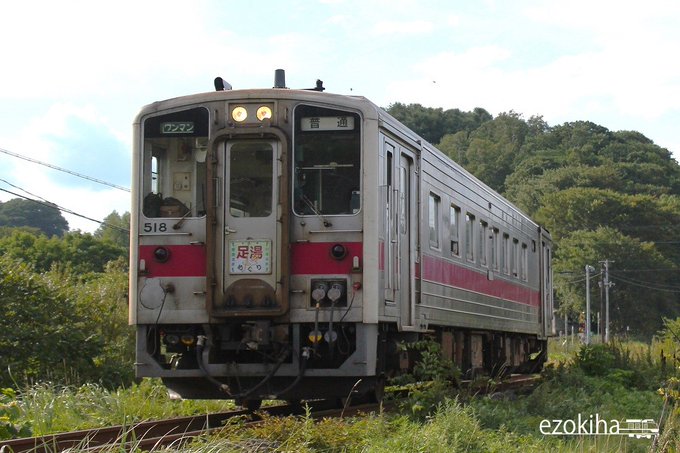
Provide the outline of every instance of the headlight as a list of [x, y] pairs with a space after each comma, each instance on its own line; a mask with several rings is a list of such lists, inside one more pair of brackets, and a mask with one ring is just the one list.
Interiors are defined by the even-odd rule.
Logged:
[[270, 119], [272, 116], [272, 111], [270, 107], [266, 106], [263, 106], [259, 107], [256, 113], [257, 118], [261, 121], [265, 120], [266, 119]]
[[239, 107], [235, 107], [232, 111], [231, 115], [233, 120], [240, 123], [246, 120], [248, 115], [247, 111], [244, 107], [240, 106]]

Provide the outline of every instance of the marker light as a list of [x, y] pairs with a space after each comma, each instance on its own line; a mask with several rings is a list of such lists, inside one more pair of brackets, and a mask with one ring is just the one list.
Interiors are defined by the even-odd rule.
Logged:
[[244, 107], [240, 106], [233, 108], [231, 116], [233, 120], [240, 123], [241, 122], [245, 121], [248, 115], [247, 111]]
[[181, 343], [187, 346], [192, 346], [195, 342], [195, 337], [194, 339], [193, 335], [187, 334], [183, 334], [181, 337]]
[[265, 120], [266, 119], [270, 119], [272, 116], [272, 112], [270, 107], [266, 106], [263, 106], [259, 107], [256, 113], [257, 118], [261, 121]]
[[336, 244], [331, 247], [331, 251], [330, 252], [332, 257], [337, 260], [342, 260], [347, 254], [347, 250], [345, 246], [341, 244]]
[[308, 335], [308, 340], [313, 344], [320, 343], [323, 338], [323, 336], [321, 332], [317, 330], [312, 330]]
[[170, 252], [167, 248], [163, 247], [158, 247], [154, 250], [153, 255], [154, 253], [154, 258], [159, 262], [164, 263], [168, 261], [170, 257]]

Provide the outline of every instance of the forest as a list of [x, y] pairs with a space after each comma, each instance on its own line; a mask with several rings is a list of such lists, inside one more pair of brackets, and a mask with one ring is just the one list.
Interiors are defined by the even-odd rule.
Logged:
[[[664, 320], [680, 317], [680, 285], [677, 278], [680, 266], [680, 167], [668, 151], [636, 131], [614, 131], [585, 120], [552, 126], [536, 116], [527, 119], [513, 111], [493, 116], [480, 107], [468, 112], [395, 103], [386, 110], [550, 230], [555, 242], [554, 269], [555, 297], [559, 329], [563, 329], [565, 316], [574, 324], [584, 310], [586, 264], [596, 267], [591, 284], [594, 320], [599, 312], [602, 295], [600, 269], [602, 261], [609, 260], [611, 334], [647, 341], [664, 327]], [[112, 212], [94, 234], [68, 230], [68, 224], [56, 208], [17, 198], [0, 204], [0, 386], [15, 387], [41, 379], [68, 383], [99, 382], [108, 387], [133, 382], [134, 333], [127, 323], [127, 270], [129, 213]]]

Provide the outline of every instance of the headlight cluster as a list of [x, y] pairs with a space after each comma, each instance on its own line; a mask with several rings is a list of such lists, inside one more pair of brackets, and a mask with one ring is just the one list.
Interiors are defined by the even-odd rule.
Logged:
[[314, 308], [317, 304], [321, 307], [328, 307], [333, 306], [340, 307], [347, 306], [347, 281], [343, 279], [311, 279], [311, 295], [310, 306]]
[[246, 105], [242, 105], [232, 106], [231, 111], [231, 119], [237, 123], [245, 123], [249, 122], [254, 123], [255, 119], [249, 121], [248, 118], [255, 118], [260, 122], [272, 118], [273, 114], [271, 105], [260, 105], [248, 104]]

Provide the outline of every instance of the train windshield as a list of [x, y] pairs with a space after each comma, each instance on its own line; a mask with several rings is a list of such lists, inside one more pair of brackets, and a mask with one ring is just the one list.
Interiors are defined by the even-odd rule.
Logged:
[[299, 215], [346, 215], [356, 214], [360, 208], [360, 185], [361, 163], [360, 118], [358, 114], [349, 112], [306, 105], [300, 105], [295, 110], [294, 167], [294, 212]]
[[142, 189], [144, 197], [143, 212], [146, 217], [199, 217], [205, 215], [206, 179], [206, 159], [208, 139], [208, 111], [202, 107], [149, 118], [144, 121], [144, 157]]

